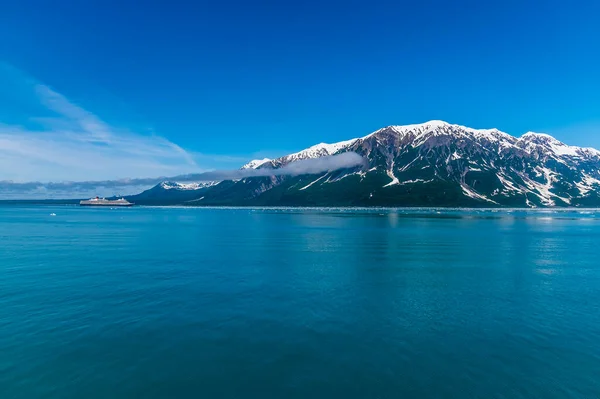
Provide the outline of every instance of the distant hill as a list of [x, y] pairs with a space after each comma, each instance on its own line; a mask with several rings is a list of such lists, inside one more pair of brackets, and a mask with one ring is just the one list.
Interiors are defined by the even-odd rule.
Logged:
[[21, 200], [0, 200], [0, 206], [5, 205], [72, 205], [79, 204], [80, 199], [33, 199], [31, 200], [23, 199]]

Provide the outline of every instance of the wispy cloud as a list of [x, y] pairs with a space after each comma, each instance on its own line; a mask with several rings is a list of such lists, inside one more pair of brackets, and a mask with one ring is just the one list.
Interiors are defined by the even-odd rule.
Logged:
[[[20, 182], [35, 181], [63, 181], [120, 179], [126, 177], [152, 177], [201, 171], [192, 154], [171, 141], [156, 135], [141, 134], [121, 127], [112, 126], [93, 113], [74, 103], [53, 89], [22, 74], [14, 74], [9, 78], [22, 80], [19, 85], [13, 85], [12, 90], [18, 88], [19, 94], [4, 89], [0, 95], [5, 103], [10, 103], [12, 95], [27, 103], [28, 109], [42, 110], [39, 115], [28, 115], [20, 121], [13, 120], [9, 122], [0, 119], [0, 180]], [[0, 72], [10, 71], [6, 68], [0, 68]]]
[[180, 181], [208, 181], [233, 180], [254, 177], [281, 176], [311, 174], [317, 174], [325, 172], [348, 168], [353, 168], [359, 166], [365, 166], [366, 160], [358, 154], [354, 152], [348, 152], [337, 155], [328, 156], [312, 159], [307, 159], [294, 162], [277, 169], [264, 168], [256, 169], [222, 170], [210, 171], [202, 173], [176, 177], [175, 180]]
[[136, 193], [147, 187], [166, 180], [185, 182], [235, 180], [254, 177], [281, 176], [311, 174], [315, 174], [347, 168], [365, 166], [365, 159], [356, 153], [350, 152], [337, 155], [323, 157], [315, 159], [307, 159], [294, 162], [277, 169], [266, 168], [256, 169], [216, 170], [207, 172], [164, 177], [127, 179], [96, 181], [62, 182], [34, 182], [18, 183], [7, 181], [0, 181], [0, 192], [4, 193], [3, 199], [23, 198], [24, 194], [30, 198], [80, 198], [91, 194], [111, 195], [118, 193], [125, 195]]

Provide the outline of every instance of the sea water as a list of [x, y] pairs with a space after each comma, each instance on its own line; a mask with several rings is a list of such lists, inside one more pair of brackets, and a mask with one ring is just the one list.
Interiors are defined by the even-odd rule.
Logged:
[[0, 206], [0, 398], [524, 398], [599, 398], [600, 390], [600, 211], [520, 211], [408, 209], [226, 209], [170, 208], [93, 209], [70, 206], [11, 206]]

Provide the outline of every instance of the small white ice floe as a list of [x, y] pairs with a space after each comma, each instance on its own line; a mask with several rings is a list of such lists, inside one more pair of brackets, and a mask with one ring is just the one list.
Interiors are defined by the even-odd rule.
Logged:
[[50, 216], [56, 216], [56, 214], [55, 213], [51, 213]]

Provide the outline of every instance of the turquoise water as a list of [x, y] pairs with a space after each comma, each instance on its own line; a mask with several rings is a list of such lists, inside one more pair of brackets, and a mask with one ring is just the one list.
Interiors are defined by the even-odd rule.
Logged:
[[599, 398], [600, 390], [600, 212], [493, 212], [489, 211], [381, 210], [190, 209], [178, 208], [89, 209], [69, 206], [41, 207], [0, 206], [0, 398], [552, 398]]

